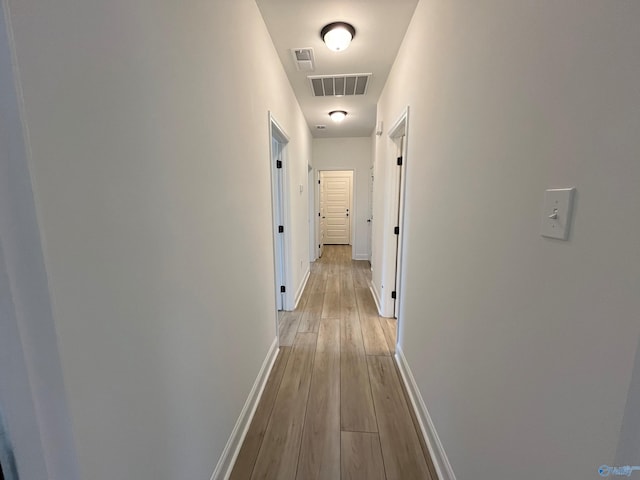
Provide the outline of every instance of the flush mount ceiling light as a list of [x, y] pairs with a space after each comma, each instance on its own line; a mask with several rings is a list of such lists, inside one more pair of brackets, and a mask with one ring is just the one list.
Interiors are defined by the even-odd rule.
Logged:
[[320, 35], [328, 48], [334, 51], [341, 51], [346, 49], [349, 45], [351, 41], [355, 36], [355, 29], [351, 24], [344, 22], [333, 22], [322, 28]]
[[342, 122], [345, 118], [347, 114], [347, 112], [343, 110], [337, 110], [329, 112], [329, 115], [333, 121], [337, 123]]

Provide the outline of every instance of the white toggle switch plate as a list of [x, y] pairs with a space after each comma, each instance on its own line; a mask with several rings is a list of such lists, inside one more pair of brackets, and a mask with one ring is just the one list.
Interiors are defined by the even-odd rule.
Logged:
[[573, 201], [574, 194], [576, 190], [575, 188], [565, 188], [563, 189], [549, 189], [545, 191], [543, 212], [542, 217], [541, 235], [546, 237], [567, 240], [571, 221]]

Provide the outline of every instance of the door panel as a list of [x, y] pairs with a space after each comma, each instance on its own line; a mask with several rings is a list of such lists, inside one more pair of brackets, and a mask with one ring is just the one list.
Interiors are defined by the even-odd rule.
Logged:
[[350, 244], [351, 236], [351, 218], [352, 179], [353, 173], [349, 171], [342, 172], [338, 171], [329, 171], [325, 172], [321, 172], [321, 205], [325, 208], [321, 214], [324, 226], [324, 243], [329, 244]]
[[320, 212], [319, 239], [320, 251], [319, 256], [321, 257], [323, 253], [325, 241], [325, 210], [324, 189], [324, 185], [322, 181], [320, 181], [319, 206], [320, 206], [319, 211]]

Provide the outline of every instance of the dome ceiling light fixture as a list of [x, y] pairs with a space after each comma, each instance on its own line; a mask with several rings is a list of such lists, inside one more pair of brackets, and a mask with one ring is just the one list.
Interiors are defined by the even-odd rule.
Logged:
[[333, 22], [323, 27], [320, 33], [321, 38], [324, 41], [328, 48], [334, 51], [341, 51], [346, 49], [355, 36], [355, 29], [351, 24], [344, 22]]
[[347, 112], [343, 110], [335, 110], [328, 113], [330, 117], [334, 122], [339, 123], [343, 121], [347, 115]]

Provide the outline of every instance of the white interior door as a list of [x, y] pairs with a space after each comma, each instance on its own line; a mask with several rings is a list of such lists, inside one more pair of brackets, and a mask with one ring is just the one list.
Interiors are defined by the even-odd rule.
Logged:
[[321, 182], [322, 173], [321, 171], [319, 174], [319, 232], [318, 236], [319, 240], [319, 257], [321, 257], [323, 253], [324, 246], [325, 240], [324, 233], [325, 235], [325, 216], [324, 193], [324, 185], [322, 181]]
[[351, 208], [353, 177], [353, 171], [323, 171], [321, 174], [321, 204], [324, 210], [324, 215], [321, 210], [321, 221], [324, 220], [324, 243], [329, 244], [351, 244]]

